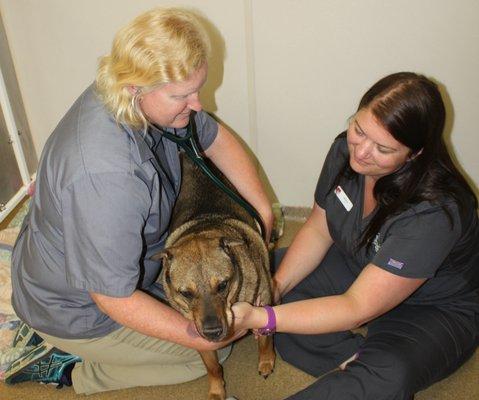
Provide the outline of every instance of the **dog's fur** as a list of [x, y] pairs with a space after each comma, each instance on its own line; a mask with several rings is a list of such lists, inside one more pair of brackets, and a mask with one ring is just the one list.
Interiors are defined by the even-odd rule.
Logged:
[[[164, 250], [154, 258], [163, 260], [163, 268], [161, 280], [170, 305], [194, 323], [200, 335], [210, 341], [220, 341], [229, 337], [233, 332], [233, 317], [230, 306], [237, 301], [245, 301], [251, 303], [272, 304], [272, 293], [268, 251], [266, 245], [253, 218], [240, 206], [214, 185], [208, 177], [187, 157], [183, 155], [182, 162], [183, 171], [181, 191], [173, 212], [170, 234]], [[226, 396], [221, 366], [218, 361], [216, 352], [200, 352], [207, 369], [210, 384], [208, 400], [224, 400]], [[275, 356], [271, 337], [259, 337], [259, 373], [266, 378], [273, 370]], [[220, 173], [216, 169], [215, 176]]]

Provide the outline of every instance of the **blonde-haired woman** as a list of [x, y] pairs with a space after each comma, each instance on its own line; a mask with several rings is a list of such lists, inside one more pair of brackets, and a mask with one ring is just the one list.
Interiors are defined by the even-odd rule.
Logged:
[[180, 170], [177, 146], [162, 137], [162, 130], [184, 136], [190, 117], [195, 119], [200, 144], [204, 152], [261, 214], [269, 234], [272, 224], [272, 211], [252, 162], [231, 133], [202, 110], [198, 94], [206, 79], [210, 46], [207, 35], [197, 17], [189, 11], [169, 8], [153, 10], [139, 16], [117, 34], [110, 54], [101, 60], [96, 82], [81, 95], [61, 121], [45, 145], [39, 166], [36, 191], [13, 255], [13, 306], [25, 325], [17, 338], [18, 344], [35, 346], [31, 352], [10, 367], [6, 377], [9, 384], [30, 380], [72, 385], [76, 392], [86, 394], [135, 386], [170, 384], [191, 380], [206, 373], [196, 350], [220, 349], [220, 359], [224, 360], [229, 352], [228, 344], [245, 333], [239, 332], [227, 342], [209, 343], [188, 329], [190, 323], [178, 313], [154, 297], [162, 294], [154, 284], [161, 266], [149, 258], [165, 244], [172, 207], [179, 192]]

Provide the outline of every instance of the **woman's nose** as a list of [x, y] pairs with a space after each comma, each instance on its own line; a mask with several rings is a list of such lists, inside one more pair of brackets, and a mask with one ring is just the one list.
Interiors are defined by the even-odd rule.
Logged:
[[367, 139], [363, 139], [356, 147], [356, 153], [357, 157], [362, 158], [368, 158], [371, 153], [374, 143]]
[[202, 110], [202, 106], [201, 102], [199, 98], [199, 93], [194, 93], [192, 94], [191, 94], [188, 100], [188, 107], [192, 110], [198, 112]]

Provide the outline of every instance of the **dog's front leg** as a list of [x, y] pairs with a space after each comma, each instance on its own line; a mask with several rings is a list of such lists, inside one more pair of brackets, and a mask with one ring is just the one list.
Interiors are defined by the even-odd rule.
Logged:
[[204, 351], [199, 353], [206, 367], [207, 372], [208, 376], [209, 385], [208, 400], [225, 400], [226, 396], [225, 387], [225, 383], [223, 377], [223, 370], [221, 365], [218, 360], [217, 351]]
[[258, 370], [259, 374], [265, 378], [266, 378], [273, 372], [276, 355], [274, 350], [272, 336], [259, 336], [258, 341], [258, 351], [259, 355]]

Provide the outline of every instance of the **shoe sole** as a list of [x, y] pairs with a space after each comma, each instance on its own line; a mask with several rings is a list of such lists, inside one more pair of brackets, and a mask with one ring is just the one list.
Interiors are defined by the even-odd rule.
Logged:
[[12, 348], [16, 348], [21, 347], [36, 346], [40, 344], [43, 340], [33, 329], [23, 322], [22, 321], [13, 340]]
[[[4, 379], [7, 384], [11, 384], [18, 383], [25, 380], [19, 379], [14, 379], [21, 374], [22, 370], [26, 368], [31, 364], [46, 356], [53, 351], [54, 347], [44, 341], [42, 344], [34, 348], [29, 352], [12, 363], [9, 367], [5, 372]], [[24, 379], [28, 381], [28, 378]]]

